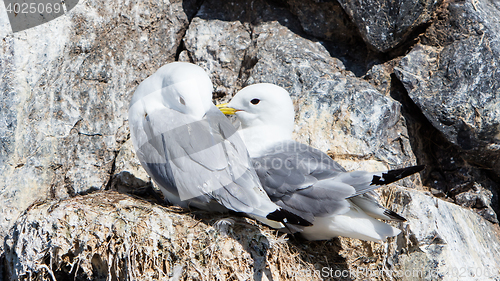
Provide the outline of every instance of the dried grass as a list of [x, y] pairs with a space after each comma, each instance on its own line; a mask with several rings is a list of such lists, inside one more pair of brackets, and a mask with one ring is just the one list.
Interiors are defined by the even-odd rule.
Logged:
[[[338, 245], [332, 242], [300, 243], [296, 241], [288, 242], [286, 236], [246, 218], [236, 218], [227, 231], [220, 231], [212, 226], [218, 220], [225, 217], [201, 212], [188, 212], [175, 207], [164, 207], [112, 191], [98, 192], [61, 201], [48, 201], [31, 206], [18, 220], [6, 241], [6, 259], [8, 275], [14, 280], [250, 280], [311, 280], [319, 278], [313, 274], [316, 266], [324, 264], [330, 254], [338, 258]], [[321, 257], [316, 256], [321, 251]]]

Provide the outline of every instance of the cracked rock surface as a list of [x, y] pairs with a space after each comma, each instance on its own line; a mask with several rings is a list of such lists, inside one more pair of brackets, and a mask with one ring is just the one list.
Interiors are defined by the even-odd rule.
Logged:
[[[20, 213], [36, 200], [49, 197], [62, 198], [105, 188], [109, 181], [114, 161], [123, 141], [123, 130], [129, 131], [126, 122], [129, 100], [136, 86], [159, 67], [175, 58], [176, 50], [189, 23], [189, 16], [195, 3], [172, 1], [169, 5], [152, 1], [131, 2], [127, 1], [85, 1], [73, 9], [70, 15], [26, 31], [13, 34], [4, 34], [0, 44], [1, 84], [2, 98], [0, 102], [2, 110], [0, 164], [0, 235], [3, 236]], [[4, 23], [2, 30], [10, 29]]]
[[426, 38], [427, 45], [419, 44], [406, 56], [401, 61], [395, 72], [406, 88], [410, 97], [421, 109], [431, 123], [452, 143], [460, 147], [465, 153], [465, 159], [491, 168], [494, 173], [500, 177], [500, 65], [499, 22], [500, 14], [499, 5], [488, 1], [467, 1], [463, 3], [450, 3], [447, 10], [442, 12], [443, 21], [434, 24], [430, 29], [428, 37], [437, 34], [445, 38]]
[[431, 16], [436, 9], [444, 1], [402, 1], [377, 1], [365, 0], [359, 1], [340, 0], [338, 1], [356, 25], [361, 35], [367, 43], [377, 50], [383, 52], [389, 51], [405, 40], [417, 28], [428, 23], [431, 19]]
[[[223, 1], [215, 0], [125, 1], [82, 0], [64, 17], [19, 33], [12, 33], [0, 2], [0, 170], [0, 280], [36, 279], [40, 280], [93, 279], [126, 280], [293, 280], [330, 279], [322, 272], [351, 272], [350, 280], [408, 280], [406, 273], [417, 274], [414, 280], [456, 280], [462, 277], [477, 280], [499, 280], [500, 233], [498, 225], [500, 173], [499, 135], [498, 46], [500, 6], [492, 1], [369, 1], [263, 0]], [[202, 66], [214, 82], [214, 102], [227, 102], [241, 87], [266, 81], [284, 87], [291, 93], [296, 109], [295, 139], [324, 151], [349, 170], [384, 170], [425, 163], [424, 172], [378, 190], [383, 204], [407, 217], [408, 222], [393, 225], [403, 230], [401, 235], [380, 244], [345, 238], [322, 242], [306, 242], [280, 234], [249, 219], [231, 217], [234, 225], [227, 227], [227, 216], [185, 211], [159, 205], [150, 179], [136, 159], [129, 137], [127, 114], [129, 101], [137, 85], [163, 65], [173, 61], [187, 61]]]

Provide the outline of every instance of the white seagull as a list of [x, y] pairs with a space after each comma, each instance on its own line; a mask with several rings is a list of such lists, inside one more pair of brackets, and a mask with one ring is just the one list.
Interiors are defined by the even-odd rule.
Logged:
[[311, 227], [298, 227], [288, 224], [288, 229], [299, 232], [308, 240], [326, 240], [339, 236], [355, 238], [370, 241], [385, 241], [387, 237], [397, 236], [402, 231], [378, 220], [406, 221], [403, 217], [381, 206], [377, 201], [378, 196], [373, 190], [382, 185], [391, 183], [422, 170], [425, 166], [417, 166], [396, 170], [377, 172], [354, 171], [348, 172], [326, 154], [312, 147], [292, 140], [292, 134], [294, 126], [294, 107], [288, 92], [284, 88], [271, 84], [264, 83], [247, 86], [237, 93], [228, 104], [217, 105], [224, 114], [235, 114], [241, 122], [241, 127], [238, 131], [249, 151], [255, 169], [265, 190], [273, 202], [285, 209], [313, 222]]
[[300, 225], [311, 225], [308, 221], [280, 207], [271, 201], [264, 191], [254, 170], [244, 144], [227, 118], [212, 104], [212, 94], [213, 86], [208, 76], [202, 68], [191, 63], [175, 62], [161, 67], [158, 71], [143, 81], [137, 88], [130, 103], [129, 114], [129, 124], [133, 143], [138, 157], [143, 167], [160, 188], [165, 197], [170, 203], [186, 208], [191, 206], [202, 209], [221, 212], [229, 210], [244, 213], [274, 228], [282, 228], [284, 223], [296, 223]]

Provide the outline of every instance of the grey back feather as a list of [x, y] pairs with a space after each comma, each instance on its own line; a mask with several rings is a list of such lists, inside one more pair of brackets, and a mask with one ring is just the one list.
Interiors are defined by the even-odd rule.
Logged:
[[[198, 207], [202, 207], [211, 200], [215, 200], [228, 209], [240, 212], [253, 213], [260, 205], [260, 201], [253, 187], [261, 188], [254, 171], [251, 168], [251, 163], [244, 145], [233, 126], [214, 105], [202, 120], [196, 121], [185, 115], [167, 108], [150, 113], [148, 118], [144, 119], [143, 126], [148, 135], [148, 141], [139, 149], [140, 153], [139, 157], [143, 165], [155, 181], [169, 192]], [[162, 131], [157, 130], [162, 127]]]
[[349, 203], [346, 198], [356, 193], [355, 189], [351, 186], [334, 179], [338, 176], [346, 172], [344, 168], [324, 153], [307, 145], [292, 141], [285, 141], [268, 148], [262, 157], [255, 158], [251, 160], [265, 190], [273, 202], [280, 206], [305, 218], [310, 220], [314, 217], [345, 213], [349, 210]]

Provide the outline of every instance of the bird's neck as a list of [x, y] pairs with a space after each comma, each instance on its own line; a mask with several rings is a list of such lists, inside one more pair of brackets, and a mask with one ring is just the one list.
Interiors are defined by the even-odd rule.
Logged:
[[266, 125], [255, 127], [249, 127], [238, 130], [238, 131], [246, 146], [251, 158], [262, 156], [262, 152], [266, 149], [275, 144], [279, 142], [284, 141], [291, 140], [292, 136], [292, 132], [287, 128], [280, 127], [276, 126]]

